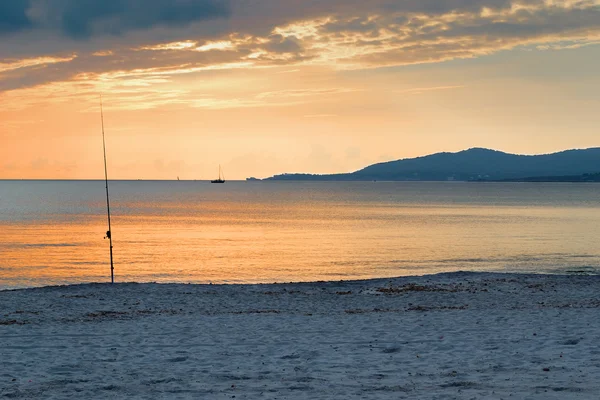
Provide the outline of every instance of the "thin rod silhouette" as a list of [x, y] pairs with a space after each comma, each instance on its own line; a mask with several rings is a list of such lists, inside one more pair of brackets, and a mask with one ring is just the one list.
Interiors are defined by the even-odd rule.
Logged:
[[111, 220], [110, 209], [109, 190], [107, 168], [106, 147], [105, 142], [105, 138], [104, 123], [103, 114], [102, 97], [100, 97], [101, 118], [102, 128], [103, 149], [104, 157], [104, 166], [106, 189], [107, 210], [108, 224], [108, 230], [106, 233], [105, 239], [109, 238], [110, 250], [110, 255], [111, 277], [111, 284], [114, 284], [114, 275], [113, 252], [113, 247], [111, 231]]

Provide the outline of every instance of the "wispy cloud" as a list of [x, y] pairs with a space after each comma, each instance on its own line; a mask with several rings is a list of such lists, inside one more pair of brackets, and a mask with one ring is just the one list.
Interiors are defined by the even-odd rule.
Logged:
[[345, 88], [324, 88], [320, 89], [304, 89], [286, 90], [266, 92], [261, 93], [256, 96], [257, 99], [280, 98], [295, 98], [313, 96], [334, 95], [342, 93], [348, 93], [357, 91], [357, 89]]
[[100, 57], [104, 57], [114, 55], [114, 52], [109, 50], [105, 50], [107, 51], [97, 51], [92, 53], [92, 56]]
[[197, 41], [188, 40], [184, 41], [159, 44], [142, 46], [134, 50], [147, 50], [153, 51], [176, 50], [181, 50], [192, 49], [197, 46]]
[[278, 71], [277, 74], [284, 74], [300, 72], [302, 70], [298, 69], [291, 69], [293, 70]]
[[215, 50], [226, 50], [233, 49], [234, 47], [233, 43], [231, 41], [227, 41], [223, 40], [225, 41], [209, 42], [206, 43], [201, 46], [196, 47], [195, 50], [201, 52]]
[[553, 50], [557, 51], [562, 50], [570, 50], [595, 45], [600, 45], [600, 39], [596, 40], [577, 40], [568, 42], [550, 43], [536, 46], [536, 50]]
[[65, 63], [71, 61], [76, 58], [76, 54], [68, 57], [53, 57], [49, 56], [33, 58], [22, 59], [11, 62], [0, 63], [0, 74], [6, 72], [23, 68], [42, 66], [59, 63]]
[[338, 117], [338, 114], [313, 114], [309, 115], [304, 115], [304, 118], [331, 118]]
[[450, 90], [463, 88], [466, 86], [462, 85], [456, 85], [452, 86], [444, 86], [426, 87], [412, 88], [396, 91], [396, 93], [404, 93], [416, 95], [418, 94], [422, 94], [423, 92], [440, 91]]

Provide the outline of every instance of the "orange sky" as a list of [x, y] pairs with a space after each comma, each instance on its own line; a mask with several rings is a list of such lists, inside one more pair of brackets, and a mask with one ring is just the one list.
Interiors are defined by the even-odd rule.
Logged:
[[0, 178], [101, 178], [103, 173], [98, 94], [103, 93], [110, 176], [121, 179], [213, 179], [221, 163], [227, 178], [264, 177], [283, 172], [331, 173], [352, 171], [376, 162], [473, 147], [487, 147], [515, 153], [542, 153], [566, 149], [598, 146], [600, 66], [600, 1], [539, 1], [453, 0], [436, 5], [420, 1], [327, 2], [218, 0], [150, 1], [140, 10], [138, 0], [114, 0], [118, 7], [102, 10], [99, 0], [87, 0], [77, 9], [57, 0], [17, 0], [0, 10], [0, 43]]

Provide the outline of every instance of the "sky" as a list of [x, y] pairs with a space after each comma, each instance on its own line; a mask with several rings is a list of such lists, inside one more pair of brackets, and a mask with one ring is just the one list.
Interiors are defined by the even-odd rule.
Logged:
[[117, 179], [215, 179], [221, 164], [227, 179], [265, 177], [284, 172], [329, 173], [354, 171], [374, 163], [481, 146], [518, 154], [535, 154], [600, 146], [600, 0], [60, 0], [1, 0], [0, 5], [0, 179], [103, 179], [100, 95], [103, 100], [109, 175]]

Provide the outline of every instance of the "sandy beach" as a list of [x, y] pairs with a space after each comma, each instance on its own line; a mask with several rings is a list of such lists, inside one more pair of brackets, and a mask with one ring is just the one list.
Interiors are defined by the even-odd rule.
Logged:
[[0, 292], [0, 398], [120, 398], [353, 399], [596, 399], [600, 390], [600, 276], [569, 276], [474, 273], [453, 273], [430, 276], [361, 281], [255, 285], [99, 284], [53, 287]]

